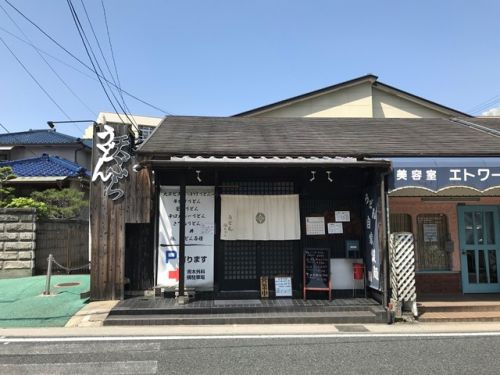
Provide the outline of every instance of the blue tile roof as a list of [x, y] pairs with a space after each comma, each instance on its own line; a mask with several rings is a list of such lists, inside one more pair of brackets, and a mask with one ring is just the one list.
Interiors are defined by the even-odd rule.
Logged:
[[37, 145], [52, 144], [50, 145], [59, 144], [82, 144], [87, 147], [91, 147], [91, 142], [89, 143], [79, 138], [57, 132], [51, 129], [40, 129], [36, 130], [31, 130], [23, 132], [9, 133], [0, 134], [0, 145]]
[[54, 176], [76, 177], [81, 176], [91, 177], [89, 171], [75, 163], [60, 157], [44, 154], [40, 157], [37, 157], [4, 162], [0, 162], [0, 167], [9, 166], [13, 169], [14, 174], [19, 177], [31, 177]]

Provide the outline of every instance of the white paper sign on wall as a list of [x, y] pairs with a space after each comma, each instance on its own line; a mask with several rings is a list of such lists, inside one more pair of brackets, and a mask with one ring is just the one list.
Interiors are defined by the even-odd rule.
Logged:
[[338, 222], [350, 222], [350, 211], [335, 211], [335, 221]]
[[281, 297], [292, 296], [292, 284], [291, 277], [275, 277], [275, 293], [276, 297]]
[[[214, 272], [214, 186], [186, 186], [185, 252], [185, 285], [200, 290], [213, 290]], [[179, 279], [179, 233], [180, 211], [180, 186], [160, 186], [159, 244], [157, 266], [157, 286], [177, 287]]]

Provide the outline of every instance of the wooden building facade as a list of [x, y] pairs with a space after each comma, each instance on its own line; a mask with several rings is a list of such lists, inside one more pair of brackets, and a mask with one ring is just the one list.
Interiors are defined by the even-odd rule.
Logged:
[[217, 296], [258, 296], [262, 289], [262, 279], [267, 280], [271, 297], [277, 296], [277, 281], [290, 280], [291, 296], [304, 297], [308, 284], [307, 254], [325, 252], [327, 259], [327, 289], [333, 290], [333, 297], [353, 291], [352, 263], [363, 264], [367, 292], [385, 304], [388, 298], [388, 273], [387, 240], [389, 232], [388, 179], [392, 165], [391, 158], [432, 157], [485, 157], [500, 153], [500, 145], [494, 136], [451, 120], [441, 119], [359, 119], [167, 117], [152, 135], [139, 149], [135, 150], [124, 126], [100, 126], [94, 134], [93, 177], [91, 187], [92, 299], [122, 299], [127, 291], [154, 289], [183, 293], [187, 288]]

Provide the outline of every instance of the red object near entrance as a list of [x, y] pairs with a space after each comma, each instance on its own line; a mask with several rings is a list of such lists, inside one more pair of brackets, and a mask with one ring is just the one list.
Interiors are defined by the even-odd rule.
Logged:
[[353, 263], [353, 276], [354, 280], [363, 280], [364, 278], [364, 265], [361, 263]]

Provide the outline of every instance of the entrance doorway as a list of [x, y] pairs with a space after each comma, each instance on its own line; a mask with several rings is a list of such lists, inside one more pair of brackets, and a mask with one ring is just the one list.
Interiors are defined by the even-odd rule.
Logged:
[[464, 293], [500, 293], [500, 285], [498, 271], [500, 240], [500, 233], [499, 210], [498, 206], [458, 206], [459, 234], [461, 257], [462, 287]]

